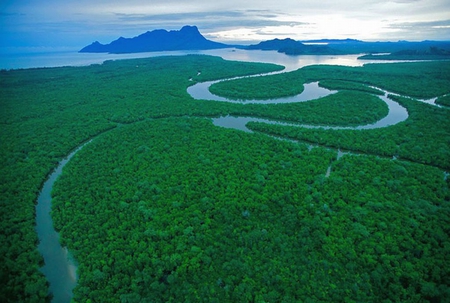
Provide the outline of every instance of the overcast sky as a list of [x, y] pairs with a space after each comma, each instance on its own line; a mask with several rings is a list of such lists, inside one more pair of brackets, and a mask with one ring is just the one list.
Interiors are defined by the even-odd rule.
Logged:
[[326, 38], [351, 38], [369, 41], [426, 40], [450, 40], [450, 0], [394, 0], [390, 1], [368, 0], [348, 0], [340, 1], [320, 0], [316, 1], [296, 0], [161, 0], [107, 0], [0, 0], [0, 47], [82, 47], [96, 40], [107, 44], [120, 36], [133, 37], [147, 31], [157, 29], [178, 30], [184, 25], [196, 25], [202, 34], [209, 39], [220, 42], [248, 44], [275, 38], [292, 38], [298, 40]]

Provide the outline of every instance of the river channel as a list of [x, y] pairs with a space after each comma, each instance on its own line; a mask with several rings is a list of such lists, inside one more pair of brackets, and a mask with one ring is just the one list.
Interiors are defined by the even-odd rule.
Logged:
[[[383, 92], [384, 96], [377, 96], [388, 105], [389, 111], [387, 116], [372, 124], [362, 125], [354, 127], [328, 126], [300, 124], [289, 123], [260, 118], [238, 116], [224, 116], [213, 119], [213, 123], [217, 126], [236, 129], [248, 132], [252, 131], [245, 126], [249, 122], [260, 122], [264, 123], [307, 128], [342, 129], [354, 129], [356, 130], [381, 128], [397, 124], [407, 119], [408, 115], [406, 108], [389, 98], [390, 93], [379, 88], [373, 87]], [[246, 100], [245, 104], [253, 103], [254, 104], [275, 104], [282, 103], [305, 102], [324, 97], [337, 92], [320, 87], [318, 82], [304, 84], [303, 92], [295, 96], [264, 100]], [[209, 87], [213, 84], [224, 80], [214, 81], [199, 83], [189, 87], [187, 91], [194, 99], [198, 99], [236, 103], [241, 103], [244, 101], [238, 101], [215, 95], [209, 91]]]
[[76, 263], [70, 254], [66, 247], [62, 247], [59, 241], [59, 235], [54, 228], [51, 216], [51, 209], [52, 201], [51, 193], [55, 182], [62, 172], [63, 168], [77, 152], [83, 148], [87, 142], [75, 150], [59, 163], [57, 167], [50, 175], [44, 184], [38, 197], [36, 208], [36, 230], [38, 235], [39, 241], [38, 249], [44, 259], [44, 266], [40, 269], [46, 277], [50, 285], [49, 290], [53, 297], [52, 302], [58, 303], [61, 302], [70, 302], [73, 295], [72, 291], [77, 282]]
[[[37, 201], [36, 210], [36, 229], [40, 243], [38, 249], [43, 256], [45, 264], [41, 270], [49, 281], [50, 291], [53, 295], [53, 302], [61, 303], [70, 301], [72, 297], [72, 291], [77, 282], [76, 264], [65, 247], [61, 247], [59, 240], [59, 234], [54, 230], [51, 215], [51, 193], [54, 183], [61, 174], [64, 167], [76, 153], [88, 143], [85, 143], [75, 150], [62, 161], [44, 184]], [[211, 54], [220, 56], [224, 59], [257, 62], [266, 62], [282, 64], [287, 68], [281, 72], [291, 71], [307, 65], [318, 64], [328, 64], [358, 66], [368, 62], [357, 60], [357, 55], [333, 57], [327, 56], [309, 56], [291, 57], [274, 52], [221, 50]], [[259, 118], [226, 116], [213, 119], [213, 123], [217, 126], [232, 128], [244, 131], [251, 132], [245, 125], [251, 121], [311, 128], [316, 127], [339, 129], [370, 129], [384, 127], [398, 123], [407, 119], [408, 114], [405, 108], [388, 98], [388, 91], [384, 95], [379, 97], [389, 106], [389, 114], [374, 124], [355, 127], [337, 127], [294, 124]], [[337, 92], [319, 87], [318, 82], [304, 84], [304, 91], [298, 96], [260, 101], [246, 101], [246, 103], [255, 102], [262, 104], [274, 103], [303, 102], [323, 97]], [[188, 93], [195, 99], [229, 102], [240, 102], [213, 95], [209, 91], [209, 86], [215, 82], [207, 82], [197, 84], [188, 88]], [[222, 79], [225, 81], [230, 79]]]

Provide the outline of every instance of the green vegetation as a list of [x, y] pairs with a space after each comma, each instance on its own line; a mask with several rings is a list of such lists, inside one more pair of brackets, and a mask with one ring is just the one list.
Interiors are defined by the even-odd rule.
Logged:
[[378, 64], [367, 64], [362, 67], [352, 67], [330, 66], [308, 66], [296, 72], [303, 74], [307, 74], [311, 78], [319, 80], [337, 80], [354, 81], [368, 85], [372, 85], [389, 91], [407, 96], [419, 98], [431, 98], [437, 96], [443, 95], [449, 92], [450, 72], [450, 61], [442, 62], [428, 62], [406, 63]]
[[450, 94], [447, 94], [447, 95], [440, 97], [436, 100], [436, 104], [447, 106], [450, 106]]
[[[260, 298], [295, 296], [296, 287], [288, 290], [292, 254], [282, 252], [299, 250], [296, 240], [297, 211], [308, 192], [308, 185], [323, 174], [337, 153], [315, 148], [309, 153], [306, 147], [277, 141], [262, 135], [249, 135], [242, 132], [218, 129], [205, 119], [165, 119], [136, 124], [114, 130], [97, 139], [85, 150], [80, 151], [67, 167], [66, 172], [54, 190], [54, 216], [56, 224], [79, 263], [80, 286], [77, 290], [77, 302], [89, 298], [93, 301], [100, 301], [104, 298], [121, 298], [132, 295], [136, 298], [150, 298], [157, 302], [178, 301], [236, 301], [250, 299], [260, 292]], [[302, 265], [307, 257], [305, 253], [299, 260]]]
[[279, 136], [300, 140], [327, 146], [389, 157], [398, 157], [420, 163], [428, 164], [450, 170], [450, 111], [407, 98], [390, 96], [409, 110], [409, 118], [403, 122], [387, 128], [367, 130], [331, 130], [290, 127], [260, 123], [248, 123], [249, 128]]
[[[245, 100], [265, 100], [293, 96], [297, 95], [303, 92], [303, 84], [311, 80], [296, 73], [283, 73], [285, 74], [274, 75], [270, 77], [252, 77], [235, 80], [218, 82], [210, 86], [209, 91], [216, 95], [226, 97], [233, 100], [241, 100], [245, 102]], [[360, 83], [338, 80], [321, 80], [319, 86], [332, 90], [346, 90], [359, 91], [379, 95], [384, 94], [381, 91], [367, 86]]]
[[330, 90], [345, 90], [360, 91], [365, 92], [376, 95], [381, 95], [385, 94], [383, 92], [379, 90], [359, 83], [347, 81], [337, 80], [324, 80], [320, 81], [319, 86], [326, 88]]
[[182, 58], [170, 57], [112, 62], [88, 67], [16, 70], [0, 72], [0, 117], [1, 129], [0, 133], [1, 187], [0, 207], [2, 238], [0, 253], [0, 294], [10, 302], [40, 302], [47, 296], [46, 281], [39, 269], [43, 261], [37, 250], [37, 236], [35, 230], [35, 203], [40, 188], [48, 174], [64, 156], [77, 146], [98, 134], [114, 127], [119, 123], [130, 123], [150, 117], [193, 115], [216, 115], [224, 112], [224, 105], [191, 100], [186, 92], [186, 87], [191, 84], [190, 77], [195, 81], [211, 80], [231, 76], [272, 71], [281, 67], [253, 63], [227, 62], [219, 58], [200, 56], [188, 56]]
[[[256, 77], [251, 77], [228, 81], [222, 81], [211, 85], [209, 89], [211, 93], [231, 99], [236, 100], [247, 100], [251, 99], [256, 100], [260, 100], [273, 99], [281, 97], [292, 96], [299, 94], [303, 91], [303, 83], [306, 83], [305, 79], [291, 73], [284, 73], [270, 76]], [[287, 81], [289, 84], [285, 85]]]
[[[450, 296], [449, 263], [450, 205], [449, 178], [445, 179], [443, 169], [450, 169], [449, 111], [410, 99], [396, 97], [411, 115], [405, 122], [383, 129], [365, 131], [310, 129], [251, 123], [254, 130], [375, 155], [347, 155], [336, 161], [336, 152], [319, 146], [308, 151], [307, 145], [276, 140], [261, 133], [250, 134], [213, 126], [208, 117], [231, 114], [262, 117], [308, 124], [351, 125], [375, 121], [386, 114], [386, 105], [366, 89], [371, 85], [406, 95], [425, 98], [449, 94], [450, 62], [382, 65], [359, 67], [311, 66], [291, 73], [232, 81], [237, 84], [245, 82], [249, 91], [271, 97], [274, 82], [281, 93], [310, 81], [321, 81], [322, 85], [340, 89], [339, 93], [317, 100], [303, 103], [261, 105], [191, 100], [185, 89], [196, 82], [279, 70], [280, 66], [227, 61], [209, 56], [185, 56], [118, 61], [87, 67], [0, 71], [0, 141], [1, 177], [0, 219], [2, 231], [0, 291], [6, 302], [42, 302], [48, 299], [45, 278], [39, 270], [42, 260], [36, 249], [37, 237], [34, 228], [34, 204], [45, 177], [68, 152], [91, 138], [96, 138], [74, 156], [55, 185], [52, 215], [64, 245], [68, 246], [79, 264], [79, 281], [74, 293], [75, 302], [296, 302], [443, 302]], [[381, 158], [377, 156], [397, 156], [410, 162]], [[326, 171], [331, 164], [331, 174], [326, 178]]]
[[[450, 61], [438, 62], [396, 63], [390, 64], [367, 64], [362, 67], [328, 66], [322, 65], [308, 66], [293, 72], [285, 73], [269, 77], [259, 77], [240, 79], [231, 81], [221, 82], [211, 86], [211, 92], [236, 99], [242, 99], [250, 97], [245, 91], [251, 91], [255, 99], [266, 99], [299, 94], [302, 90], [301, 84], [316, 81], [324, 82], [324, 87], [331, 88], [329, 80], [340, 80], [331, 84], [340, 89], [355, 89], [354, 85], [349, 86], [348, 81], [378, 87], [388, 91], [412, 97], [423, 98], [430, 98], [450, 93]], [[367, 87], [359, 85], [356, 89], [367, 91]]]
[[236, 111], [230, 113], [234, 115], [245, 115], [257, 117], [263, 117], [272, 119], [305, 124], [347, 126], [366, 124], [374, 123], [388, 114], [388, 108], [386, 104], [377, 97], [355, 91], [343, 91], [316, 100], [305, 102], [277, 104], [270, 104], [263, 106], [255, 104], [250, 104], [240, 108]]
[[450, 272], [445, 263], [449, 250], [449, 246], [440, 247], [448, 239], [450, 206], [444, 200], [448, 195], [441, 170], [433, 168], [364, 156], [347, 156], [335, 163], [330, 179], [323, 178], [327, 167], [337, 153], [314, 147], [309, 153], [304, 146], [230, 130], [219, 130], [206, 120], [185, 118], [150, 121], [116, 129], [98, 138], [72, 160], [54, 190], [54, 219], [67, 244], [81, 264], [79, 268], [80, 282], [75, 299], [98, 301], [109, 298], [138, 302], [144, 297], [159, 302], [175, 301], [236, 302], [285, 300], [291, 302], [308, 298], [314, 301], [412, 301], [423, 297], [450, 294], [447, 285]]

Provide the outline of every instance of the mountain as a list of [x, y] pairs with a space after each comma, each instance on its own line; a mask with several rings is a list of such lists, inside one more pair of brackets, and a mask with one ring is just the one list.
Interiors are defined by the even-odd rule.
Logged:
[[[332, 39], [310, 40], [297, 41], [289, 38], [281, 40], [275, 39], [261, 42], [255, 45], [248, 46], [244, 49], [255, 50], [273, 50], [290, 55], [333, 55], [356, 54], [369, 54], [358, 58], [360, 59], [397, 60], [427, 60], [450, 59], [450, 41], [432, 41], [410, 42], [406, 41], [388, 42], [368, 42], [352, 39]], [[374, 54], [382, 54], [389, 53], [385, 55], [371, 55]]]
[[[147, 32], [132, 38], [120, 38], [108, 44], [102, 44], [97, 41], [81, 49], [81, 53], [127, 53], [184, 50], [199, 50], [229, 48], [235, 47], [240, 49], [253, 50], [273, 50], [290, 55], [331, 55], [354, 54], [369, 54], [360, 59], [396, 59], [401, 58], [413, 60], [422, 59], [449, 59], [450, 41], [432, 41], [410, 42], [406, 41], [388, 42], [368, 42], [352, 39], [329, 39], [297, 41], [289, 38], [285, 39], [274, 39], [247, 46], [229, 45], [208, 40], [203, 37], [196, 26], [185, 26], [179, 30], [169, 31], [161, 29]], [[383, 56], [370, 54], [389, 53], [390, 55]]]
[[255, 45], [249, 45], [246, 49], [253, 50], [278, 50], [282, 48], [289, 47], [298, 47], [303, 45], [303, 44], [294, 40], [289, 38], [283, 39], [282, 40], [277, 38], [272, 40], [263, 41]]
[[245, 49], [254, 50], [275, 50], [281, 53], [284, 53], [288, 55], [314, 55], [337, 54], [342, 53], [332, 48], [327, 45], [308, 45], [298, 41], [288, 38], [283, 40], [275, 39], [261, 42], [255, 45], [250, 45]]
[[358, 57], [358, 59], [373, 60], [450, 60], [450, 42], [446, 44], [442, 43], [438, 46], [446, 47], [446, 49], [435, 46], [430, 46], [429, 49], [408, 49], [390, 53], [382, 54], [369, 54]]
[[301, 40], [302, 43], [309, 43], [328, 44], [342, 44], [357, 43], [361, 43], [364, 41], [353, 39], [348, 38], [346, 39], [328, 39], [310, 40]]
[[202, 36], [196, 26], [185, 26], [178, 31], [155, 30], [147, 32], [138, 36], [131, 38], [124, 38], [122, 37], [108, 44], [102, 44], [97, 41], [83, 48], [78, 52], [85, 53], [131, 53], [142, 52], [163, 51], [186, 50], [198, 50], [215, 49], [232, 47], [232, 46], [217, 42], [211, 41]]
[[449, 41], [422, 41], [416, 42], [402, 41], [392, 42], [386, 41], [368, 42], [358, 41], [352, 42], [350, 41], [346, 43], [329, 43], [328, 45], [333, 48], [346, 53], [351, 54], [351, 53], [356, 54], [368, 53], [372, 54], [381, 53], [413, 52], [423, 53], [428, 52], [430, 48], [439, 48], [448, 49], [449, 45]]

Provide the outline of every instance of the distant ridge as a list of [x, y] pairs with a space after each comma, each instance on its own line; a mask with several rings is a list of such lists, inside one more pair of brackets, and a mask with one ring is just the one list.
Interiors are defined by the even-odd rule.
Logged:
[[[264, 41], [253, 45], [230, 45], [209, 40], [201, 34], [196, 26], [185, 26], [178, 30], [168, 31], [163, 29], [153, 30], [132, 38], [121, 37], [108, 44], [102, 44], [96, 41], [80, 50], [81, 53], [129, 53], [186, 50], [202, 50], [228, 48], [235, 48], [247, 50], [272, 50], [289, 55], [332, 55], [355, 54], [366, 54], [360, 59], [383, 60], [395, 59], [416, 60], [431, 60], [450, 59], [450, 41], [428, 41], [414, 42], [404, 41], [390, 42], [386, 41], [368, 42], [352, 39], [326, 39], [310, 40], [276, 39]], [[372, 55], [387, 53], [390, 55]]]
[[85, 47], [78, 52], [82, 53], [132, 53], [143, 52], [164, 51], [187, 50], [197, 50], [216, 49], [234, 47], [229, 45], [209, 40], [202, 36], [196, 26], [184, 26], [178, 31], [168, 31], [161, 29], [147, 32], [133, 38], [126, 38], [122, 37], [108, 44], [102, 44], [97, 41]]
[[364, 42], [360, 40], [347, 38], [348, 39], [328, 39], [310, 40], [303, 40], [300, 42], [305, 43], [321, 43], [336, 44], [355, 43], [362, 43]]
[[[360, 59], [383, 60], [437, 60], [450, 58], [450, 41], [433, 41], [411, 42], [406, 41], [390, 42], [365, 42], [360, 40], [350, 39], [331, 39], [309, 40], [298, 41], [288, 38], [286, 39], [276, 39], [264, 41], [257, 44], [247, 46], [243, 49], [254, 50], [274, 50], [289, 55], [332, 55], [355, 54], [368, 54], [370, 55], [361, 56]], [[371, 54], [389, 53], [391, 55], [371, 55]]]
[[341, 52], [331, 48], [327, 45], [306, 45], [299, 41], [288, 38], [282, 40], [278, 39], [275, 39], [261, 42], [255, 45], [251, 45], [246, 48], [252, 50], [275, 50], [281, 53], [284, 53], [288, 55], [313, 55], [336, 54], [340, 54]]

